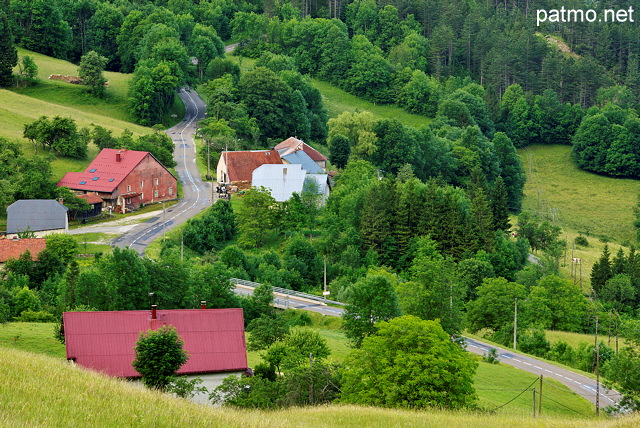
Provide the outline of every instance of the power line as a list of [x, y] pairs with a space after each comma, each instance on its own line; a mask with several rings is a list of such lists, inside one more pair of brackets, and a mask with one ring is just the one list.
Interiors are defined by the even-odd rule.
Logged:
[[524, 393], [530, 389], [539, 379], [539, 377], [538, 377], [526, 388], [523, 390], [516, 396], [507, 402], [491, 410], [490, 411], [490, 412], [494, 412], [503, 407], [509, 404], [519, 397]]
[[548, 400], [553, 402], [567, 409], [586, 417], [588, 417], [589, 416], [581, 412], [571, 408], [557, 401], [552, 399], [547, 396], [545, 396], [545, 400]]

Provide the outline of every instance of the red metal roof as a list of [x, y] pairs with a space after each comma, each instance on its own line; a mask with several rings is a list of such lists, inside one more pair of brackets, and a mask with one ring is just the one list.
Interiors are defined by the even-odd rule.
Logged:
[[[328, 159], [326, 157], [316, 150], [302, 141], [294, 137], [290, 137], [283, 141], [273, 148], [278, 151], [285, 149], [292, 149], [291, 151], [303, 150], [314, 162], [322, 161], [326, 161]], [[286, 152], [288, 155], [289, 151]]]
[[92, 204], [103, 203], [103, 199], [99, 197], [96, 193], [91, 193], [87, 194], [77, 195], [77, 197], [86, 201], [87, 203]]
[[16, 259], [28, 249], [33, 260], [37, 260], [39, 253], [46, 248], [46, 238], [34, 238], [13, 240], [10, 236], [4, 239], [0, 239], [0, 264], [10, 259]]
[[[111, 193], [120, 184], [149, 153], [144, 151], [109, 149], [107, 148], [102, 150], [85, 170], [84, 172], [68, 172], [56, 186], [65, 186], [72, 189]], [[117, 154], [120, 154], [120, 161], [117, 160]]]
[[189, 360], [179, 369], [178, 374], [187, 374], [232, 371], [244, 371], [248, 367], [244, 331], [243, 313], [241, 308], [222, 309], [157, 310], [157, 320], [151, 320], [151, 310], [100, 312], [64, 312], [63, 317], [67, 359], [74, 359], [79, 365], [117, 377], [140, 377], [132, 366], [135, 355], [134, 348], [141, 332], [159, 328], [164, 325], [173, 325], [184, 342], [184, 347], [189, 354]]
[[277, 151], [273, 150], [262, 150], [258, 151], [223, 151], [221, 157], [227, 166], [227, 172], [230, 182], [247, 181], [251, 182], [253, 171], [264, 164], [282, 164], [281, 158]]

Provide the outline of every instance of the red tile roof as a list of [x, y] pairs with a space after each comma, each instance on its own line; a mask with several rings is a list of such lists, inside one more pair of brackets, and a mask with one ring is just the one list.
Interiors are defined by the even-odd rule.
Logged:
[[[99, 192], [112, 192], [133, 170], [150, 153], [143, 151], [108, 149], [103, 149], [85, 170], [84, 172], [68, 172], [57, 185], [69, 187], [71, 189], [83, 190]], [[117, 156], [120, 152], [120, 161], [117, 161]]]
[[283, 141], [273, 148], [278, 151], [285, 149], [293, 149], [290, 151], [303, 150], [314, 162], [325, 161], [328, 159], [326, 157], [316, 150], [302, 141], [294, 137], [290, 137]]
[[251, 181], [253, 171], [264, 164], [282, 164], [282, 161], [277, 151], [273, 150], [262, 150], [260, 151], [236, 151], [222, 152], [221, 156], [226, 163], [228, 176], [230, 182], [245, 181]]
[[79, 197], [77, 198], [83, 199], [88, 203], [94, 205], [92, 204], [102, 203], [103, 199], [99, 197], [96, 193], [87, 193], [89, 194], [84, 194], [76, 196]]
[[153, 329], [157, 329], [164, 325], [173, 325], [184, 342], [184, 348], [189, 352], [189, 360], [177, 372], [183, 374], [205, 373], [231, 371], [242, 371], [248, 368], [242, 308], [224, 309], [157, 310], [157, 320], [151, 320], [151, 310], [102, 312], [64, 312], [63, 317], [67, 358], [75, 360], [79, 365], [117, 377], [140, 377], [132, 366], [135, 356], [134, 347], [141, 333]]
[[28, 249], [33, 260], [37, 260], [39, 253], [46, 248], [46, 238], [37, 238], [13, 240], [11, 234], [5, 239], [0, 239], [0, 264], [10, 259], [16, 259]]

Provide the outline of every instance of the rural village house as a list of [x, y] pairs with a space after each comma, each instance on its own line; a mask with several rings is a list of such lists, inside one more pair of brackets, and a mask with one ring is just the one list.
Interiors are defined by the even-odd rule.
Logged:
[[314, 180], [322, 197], [322, 204], [327, 199], [330, 190], [327, 174], [325, 170], [327, 158], [304, 142], [293, 137], [289, 137], [271, 150], [241, 151], [226, 151], [222, 153], [217, 166], [217, 176], [220, 183], [236, 186], [240, 189], [247, 189], [251, 187], [264, 187], [270, 190], [271, 194], [276, 201], [283, 202], [289, 199], [294, 192], [301, 193], [306, 180]]
[[21, 255], [27, 251], [29, 251], [32, 260], [38, 260], [38, 254], [46, 248], [46, 238], [35, 238], [23, 239], [6, 237], [3, 235], [0, 239], [0, 270], [5, 262], [10, 259], [18, 259]]
[[[158, 310], [154, 307], [150, 310], [95, 312], [64, 312], [63, 317], [63, 329], [65, 338], [67, 359], [75, 361], [78, 365], [116, 377], [131, 378], [140, 377], [131, 364], [135, 357], [134, 347], [142, 332], [157, 329], [165, 325], [173, 325], [184, 342], [184, 349], [189, 353], [189, 360], [179, 369], [178, 374], [201, 378], [205, 387], [211, 391], [221, 383], [222, 379], [230, 374], [240, 374], [245, 372], [248, 368], [244, 327], [243, 312], [241, 308], [220, 309], [206, 309], [204, 303], [202, 309]], [[203, 394], [194, 398], [199, 402], [208, 402], [208, 396]]]
[[177, 178], [166, 168], [149, 152], [120, 149], [103, 149], [83, 172], [68, 172], [57, 185], [67, 187], [79, 194], [94, 192], [104, 201], [104, 207], [111, 207], [118, 211], [137, 209], [143, 204], [158, 202], [175, 199], [177, 194]]
[[61, 203], [55, 200], [34, 199], [32, 200], [19, 200], [7, 207], [7, 234], [14, 234], [28, 230], [32, 231], [38, 238], [52, 233], [68, 233], [68, 208]]

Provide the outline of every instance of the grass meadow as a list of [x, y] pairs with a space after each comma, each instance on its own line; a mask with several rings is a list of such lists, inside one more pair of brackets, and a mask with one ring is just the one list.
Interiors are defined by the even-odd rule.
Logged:
[[[483, 412], [426, 410], [422, 411], [334, 405], [311, 408], [295, 408], [276, 411], [239, 410], [198, 405], [83, 369], [74, 367], [60, 359], [9, 348], [0, 348], [0, 383], [8, 387], [0, 388], [0, 425], [10, 427], [45, 425], [60, 426], [160, 426], [172, 427], [193, 426], [264, 427], [342, 427], [346, 426], [373, 427], [401, 426], [406, 427], [484, 427], [507, 426], [530, 427], [548, 426], [561, 427], [631, 427], [640, 424], [640, 417], [636, 415], [617, 418], [582, 418], [554, 416], [544, 400], [542, 417], [534, 419], [527, 413], [514, 415]], [[515, 389], [515, 382], [508, 388]]]
[[[526, 391], [520, 397], [514, 398], [535, 381], [538, 376], [501, 364], [496, 365], [480, 362], [475, 377], [475, 386], [478, 397], [478, 407], [484, 412], [489, 412], [515, 398], [507, 405], [497, 410], [493, 414], [529, 417], [532, 410], [532, 391]], [[54, 323], [17, 323], [0, 324], [0, 354], [6, 351], [30, 352], [34, 359], [39, 353], [51, 357], [59, 361], [65, 358], [65, 347], [53, 337]], [[569, 391], [559, 383], [549, 380], [550, 384], [544, 391], [543, 412], [545, 418], [554, 417], [577, 418], [592, 418], [594, 414], [592, 404], [576, 394]], [[311, 327], [317, 330], [326, 340], [332, 352], [327, 361], [339, 364], [344, 362], [351, 349], [342, 329], [342, 319], [333, 317], [324, 317], [320, 314], [310, 313], [313, 323]], [[252, 367], [261, 361], [260, 352], [248, 352], [248, 362]], [[4, 365], [0, 362], [0, 374]]]
[[[613, 257], [622, 245], [636, 244], [633, 209], [637, 203], [640, 190], [640, 181], [636, 180], [605, 177], [581, 170], [576, 166], [571, 157], [571, 146], [557, 146], [534, 146], [519, 150], [520, 156], [527, 176], [523, 209], [548, 218], [563, 228], [562, 238], [568, 242], [568, 248], [560, 261], [562, 275], [568, 278], [575, 278], [576, 283], [582, 282], [583, 290], [587, 291], [591, 288], [589, 278], [593, 264], [600, 256], [606, 242]], [[590, 244], [584, 247], [572, 245], [577, 236], [585, 236]], [[573, 257], [580, 258], [581, 265], [572, 264]]]

